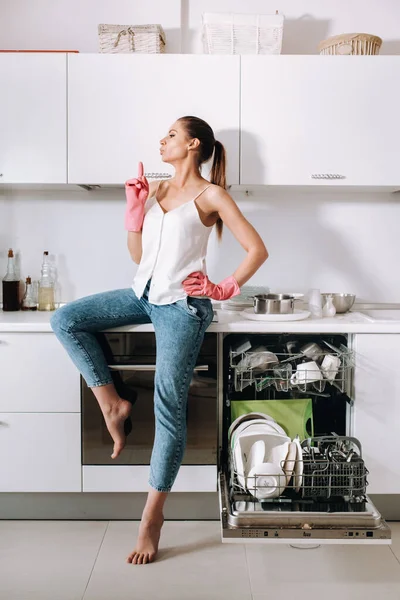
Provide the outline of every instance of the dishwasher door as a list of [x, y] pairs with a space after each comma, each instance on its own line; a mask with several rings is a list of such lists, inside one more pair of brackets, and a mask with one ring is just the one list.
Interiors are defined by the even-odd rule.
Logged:
[[232, 493], [227, 472], [220, 471], [218, 484], [220, 505], [221, 532], [222, 542], [229, 543], [283, 543], [297, 545], [322, 544], [391, 544], [391, 530], [367, 496], [363, 502], [355, 503], [338, 502], [290, 501], [279, 499], [272, 503], [259, 502], [251, 495], [240, 497]]
[[[255, 407], [260, 399], [260, 412], [267, 412], [269, 399], [296, 398], [301, 389], [291, 390], [269, 384], [265, 389], [256, 384], [268, 379], [268, 373], [258, 371], [252, 382], [253, 374], [232, 368], [237, 361], [232, 361], [232, 346], [242, 346], [243, 339], [233, 333], [220, 339], [219, 356], [223, 369], [222, 383], [219, 390], [220, 444], [218, 484], [222, 541], [226, 543], [282, 543], [295, 545], [332, 544], [391, 544], [391, 531], [379, 512], [366, 494], [368, 469], [361, 458], [361, 449], [358, 463], [346, 463], [338, 476], [329, 471], [329, 481], [320, 473], [320, 483], [314, 479], [314, 471], [306, 471], [310, 465], [303, 460], [304, 471], [300, 488], [293, 474], [290, 480], [286, 480], [285, 490], [279, 497], [257, 500], [255, 490], [242, 478], [240, 482], [234, 467], [233, 453], [228, 432], [235, 415], [231, 414], [231, 402], [251, 399], [252, 411], [258, 411]], [[353, 405], [351, 398], [351, 378], [354, 357], [350, 357], [334, 384], [328, 382], [323, 391], [307, 388], [307, 395], [313, 399], [313, 440], [320, 436], [350, 436]], [[299, 335], [254, 334], [249, 336], [252, 346], [277, 353], [282, 345], [286, 347], [289, 339], [301, 348], [310, 343], [323, 344], [323, 336], [311, 334]], [[329, 352], [340, 347], [346, 357], [347, 336], [328, 336]], [[237, 358], [242, 360], [250, 358], [243, 353]], [[275, 379], [272, 373], [271, 382]]]

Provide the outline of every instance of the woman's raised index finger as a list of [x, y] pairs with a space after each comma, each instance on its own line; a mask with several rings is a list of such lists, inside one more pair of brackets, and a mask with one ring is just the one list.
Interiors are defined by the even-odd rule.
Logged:
[[142, 162], [139, 162], [138, 167], [138, 177], [143, 177], [144, 173], [144, 169], [143, 164]]

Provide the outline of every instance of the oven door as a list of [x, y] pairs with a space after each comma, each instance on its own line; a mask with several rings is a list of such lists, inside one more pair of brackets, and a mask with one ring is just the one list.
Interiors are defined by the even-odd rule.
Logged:
[[[103, 333], [108, 348], [103, 347], [117, 388], [121, 387], [126, 393], [137, 396], [131, 414], [133, 427], [123, 451], [117, 459], [111, 459], [112, 441], [93, 393], [82, 378], [82, 429], [83, 491], [148, 491], [149, 468], [155, 432], [154, 413], [154, 380], [156, 355], [154, 333], [147, 332], [133, 333]], [[198, 358], [189, 389], [187, 416], [187, 444], [181, 468], [172, 491], [217, 491], [217, 391], [216, 334], [207, 334]]]

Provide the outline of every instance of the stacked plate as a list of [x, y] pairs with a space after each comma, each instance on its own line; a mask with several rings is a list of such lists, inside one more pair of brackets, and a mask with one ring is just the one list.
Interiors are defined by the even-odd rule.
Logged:
[[241, 488], [249, 492], [260, 500], [279, 497], [288, 485], [293, 475], [293, 487], [297, 493], [300, 489], [302, 482], [302, 451], [298, 436], [293, 441], [286, 434], [283, 428], [273, 419], [268, 415], [261, 413], [250, 413], [240, 417], [233, 422], [228, 433], [230, 444], [231, 458], [238, 482]]
[[241, 312], [247, 308], [253, 307], [253, 297], [258, 294], [266, 294], [270, 292], [270, 289], [266, 286], [248, 286], [244, 285], [241, 289], [241, 293], [238, 295], [232, 298], [222, 302], [220, 307], [222, 310], [235, 311]]

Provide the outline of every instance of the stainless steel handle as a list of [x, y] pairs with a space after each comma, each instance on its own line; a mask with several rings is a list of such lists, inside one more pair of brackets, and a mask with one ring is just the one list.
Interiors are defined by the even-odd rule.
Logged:
[[345, 175], [339, 174], [333, 173], [335, 174], [311, 174], [311, 178], [314, 179], [345, 179], [346, 177]]
[[[156, 371], [156, 365], [152, 364], [147, 364], [141, 365], [107, 365], [111, 370], [118, 371]], [[194, 368], [195, 371], [208, 371], [208, 365], [199, 365]]]
[[172, 176], [171, 174], [167, 173], [162, 173], [152, 172], [151, 172], [143, 174], [148, 178], [156, 178], [154, 179], [161, 178], [171, 178]]

